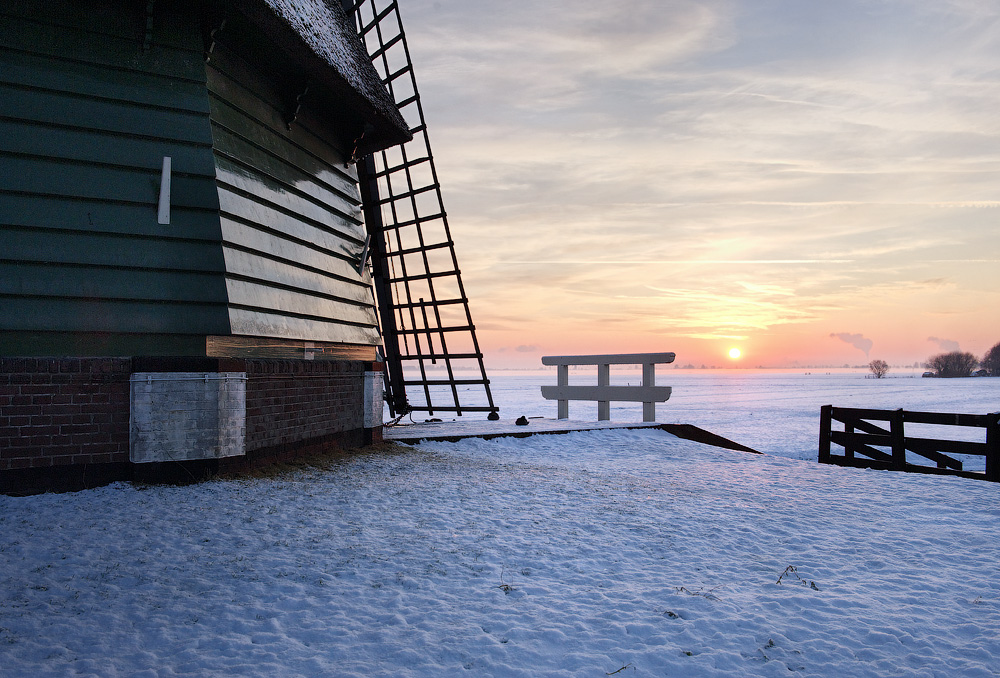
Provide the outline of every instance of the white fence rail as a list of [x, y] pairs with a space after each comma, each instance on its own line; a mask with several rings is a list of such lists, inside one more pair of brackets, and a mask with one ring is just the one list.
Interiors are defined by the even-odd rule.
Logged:
[[[674, 362], [675, 354], [671, 352], [658, 353], [566, 356], [542, 356], [543, 365], [557, 366], [557, 386], [541, 386], [543, 398], [558, 401], [558, 419], [569, 419], [569, 400], [598, 401], [598, 421], [610, 421], [610, 402], [643, 402], [643, 422], [655, 422], [655, 403], [668, 401], [671, 393], [671, 387], [655, 386], [655, 365]], [[643, 369], [641, 386], [610, 386], [610, 366], [614, 365], [639, 364]], [[598, 370], [598, 384], [594, 386], [569, 386], [569, 366], [596, 365]]]

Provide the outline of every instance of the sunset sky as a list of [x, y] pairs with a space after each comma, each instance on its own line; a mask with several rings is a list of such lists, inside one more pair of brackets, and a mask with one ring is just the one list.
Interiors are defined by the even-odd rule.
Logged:
[[995, 0], [618, 0], [407, 1], [400, 3], [453, 233], [487, 365], [538, 367], [541, 354], [675, 351], [678, 363], [749, 367], [860, 364], [874, 358], [907, 365], [955, 347], [980, 356], [1000, 339], [1000, 6]]

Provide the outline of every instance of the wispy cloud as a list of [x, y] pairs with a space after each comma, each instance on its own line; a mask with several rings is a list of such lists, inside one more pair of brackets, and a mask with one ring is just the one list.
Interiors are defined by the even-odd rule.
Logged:
[[485, 3], [415, 0], [403, 7], [453, 230], [480, 327], [540, 333], [560, 324], [614, 322], [645, 331], [701, 337], [763, 336], [775, 342], [782, 331], [811, 329], [814, 346], [834, 328], [863, 325], [881, 346], [923, 352], [902, 339], [900, 316], [917, 336], [947, 334], [982, 343], [1000, 334], [1000, 321], [976, 311], [998, 301], [1000, 246], [994, 236], [1000, 168], [1000, 70], [1000, 6], [990, 0], [878, 0], [868, 3], [755, 3], [748, 0], [637, 0], [612, 5], [597, 0]]

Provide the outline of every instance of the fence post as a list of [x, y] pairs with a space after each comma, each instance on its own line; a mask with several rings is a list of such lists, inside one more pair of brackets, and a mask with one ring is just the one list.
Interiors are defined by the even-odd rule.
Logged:
[[[569, 379], [568, 378], [569, 366], [564, 364], [557, 365], [557, 386], [568, 386]], [[569, 415], [568, 410], [568, 400], [562, 399], [557, 400], [557, 415], [558, 419], [568, 419]]]
[[[610, 364], [598, 364], [598, 386], [610, 386]], [[598, 400], [598, 421], [610, 421], [610, 401], [604, 400]]]
[[891, 451], [892, 456], [891, 465], [891, 469], [901, 471], [905, 470], [906, 464], [905, 451], [904, 412], [901, 408], [890, 413], [890, 429]]
[[819, 448], [818, 459], [819, 463], [831, 463], [831, 441], [832, 411], [832, 405], [825, 405], [821, 407], [821, 412], [819, 438]]
[[[642, 387], [655, 386], [655, 363], [645, 363], [643, 367]], [[643, 422], [655, 422], [655, 402], [652, 401], [648, 402], [643, 402]]]
[[985, 475], [987, 480], [995, 482], [1000, 482], [1000, 412], [989, 414], [986, 431]]

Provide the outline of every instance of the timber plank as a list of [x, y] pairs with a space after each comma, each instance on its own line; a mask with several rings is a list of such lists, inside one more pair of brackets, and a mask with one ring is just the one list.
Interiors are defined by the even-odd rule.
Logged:
[[126, 102], [205, 115], [209, 114], [209, 102], [204, 82], [144, 74], [140, 77], [119, 72], [109, 72], [108, 68], [99, 64], [78, 62], [54, 57], [49, 54], [27, 53], [0, 49], [0, 81], [23, 88], [62, 91], [81, 97]]
[[305, 269], [290, 262], [268, 259], [246, 251], [225, 247], [224, 252], [227, 273], [232, 276], [240, 276], [307, 292], [337, 296], [358, 303], [371, 304], [370, 284], [364, 278], [351, 283], [313, 269]]
[[92, 234], [148, 236], [169, 239], [197, 239], [221, 241], [221, 232], [218, 214], [213, 211], [172, 207], [170, 225], [157, 224], [155, 204], [117, 204], [93, 200], [81, 200], [58, 196], [45, 196], [0, 192], [0, 226], [19, 226], [42, 229], [85, 231]]
[[226, 303], [226, 282], [221, 272], [128, 269], [47, 263], [37, 264], [3, 262], [0, 277], [0, 294], [26, 296], [50, 296], [70, 298], [100, 298], [122, 300], [210, 303]]
[[361, 361], [376, 361], [375, 346], [363, 346], [346, 344], [293, 340], [264, 337], [228, 336], [208, 336], [206, 340], [206, 355], [213, 357], [229, 357], [283, 359], [340, 360]]
[[223, 185], [247, 196], [253, 196], [254, 200], [323, 224], [331, 223], [339, 216], [346, 217], [350, 216], [332, 205], [321, 204], [265, 175], [251, 173], [247, 168], [234, 162], [224, 156], [216, 155], [217, 180]]
[[224, 185], [220, 185], [218, 192], [221, 210], [232, 217], [231, 221], [237, 221], [256, 228], [285, 234], [288, 239], [311, 243], [317, 247], [350, 259], [356, 258], [360, 252], [364, 241], [365, 232], [361, 224], [337, 214], [333, 214], [326, 222], [319, 222], [305, 218], [301, 215], [250, 199], [246, 195], [232, 190]]
[[133, 356], [140, 355], [183, 356], [202, 355], [204, 351], [204, 335], [113, 333], [56, 332], [37, 332], [25, 331], [11, 332], [0, 330], [0, 344], [8, 355], [27, 356]]
[[661, 386], [560, 386], [541, 386], [541, 391], [544, 398], [552, 400], [574, 400], [620, 402], [664, 402], [668, 400], [672, 391], [671, 387]]
[[[87, 20], [82, 24], [56, 24], [46, 23], [59, 14], [47, 9], [40, 9], [36, 20], [10, 14], [4, 14], [0, 34], [0, 47], [66, 60], [71, 59], [100, 66], [123, 73], [134, 72], [137, 76], [156, 75], [192, 81], [204, 81], [205, 74], [199, 28], [192, 18], [186, 26], [183, 19], [174, 29], [181, 43], [190, 44], [194, 49], [181, 50], [160, 41], [151, 44], [147, 51], [142, 50], [143, 27], [122, 35], [107, 29], [116, 25], [114, 20], [96, 25]], [[92, 10], [99, 9], [101, 3], [84, 3], [85, 16]], [[81, 26], [91, 25], [93, 30], [81, 30]], [[164, 34], [170, 28], [164, 27]]]
[[[129, 168], [0, 153], [0, 191], [61, 196], [106, 201], [140, 203], [155, 205], [158, 199], [162, 158], [150, 159], [148, 168]], [[171, 185], [171, 207], [218, 209], [218, 194], [213, 180], [208, 177], [183, 174], [184, 167], [175, 167]]]
[[182, 144], [172, 141], [126, 136], [115, 133], [58, 126], [40, 125], [33, 122], [0, 119], [0, 149], [13, 153], [49, 158], [136, 168], [147, 171], [165, 156], [172, 157], [172, 167], [179, 168], [187, 174], [214, 180], [215, 169], [211, 146], [204, 144]]
[[329, 272], [355, 281], [360, 277], [356, 269], [363, 247], [362, 243], [340, 240], [334, 235], [320, 231], [313, 230], [317, 236], [314, 243], [301, 236], [309, 234], [309, 229], [303, 228], [293, 236], [281, 234], [281, 232], [231, 219], [225, 213], [222, 218], [222, 231], [227, 243], [265, 253], [270, 256], [301, 263], [302, 265]]
[[267, 285], [263, 283], [241, 279], [227, 278], [226, 285], [229, 303], [254, 309], [262, 313], [291, 314], [321, 318], [324, 322], [352, 324], [374, 325], [376, 321], [372, 304], [350, 303], [341, 300]]
[[102, 266], [128, 268], [149, 268], [184, 271], [222, 272], [225, 264], [219, 244], [208, 241], [175, 241], [151, 238], [132, 238], [115, 235], [85, 233], [61, 233], [59, 237], [54, 237], [44, 229], [33, 230], [8, 228], [3, 230], [3, 258], [7, 260], [61, 264], [89, 264]]
[[0, 116], [23, 121], [34, 121], [73, 128], [107, 132], [125, 136], [129, 135], [207, 145], [212, 143], [210, 119], [206, 114], [142, 106], [129, 102], [97, 99], [40, 89], [28, 89], [0, 83]]
[[265, 148], [258, 142], [251, 142], [217, 122], [217, 116], [213, 115], [213, 133], [216, 152], [251, 166], [260, 172], [287, 184], [321, 202], [334, 204], [345, 202], [352, 206], [360, 206], [360, 196], [356, 185], [347, 178], [331, 170], [330, 165], [302, 152], [294, 145], [279, 142], [274, 135], [257, 135], [272, 140]]
[[[213, 96], [237, 110], [241, 111], [274, 133], [319, 158], [335, 158], [333, 165], [356, 180], [356, 169], [344, 167], [352, 150], [341, 137], [330, 129], [330, 123], [313, 115], [309, 106], [303, 106], [293, 125], [289, 128], [284, 117], [289, 97], [302, 93], [292, 90], [293, 83], [284, 83], [285, 91], [279, 90], [272, 82], [264, 80], [257, 71], [250, 68], [243, 59], [234, 55], [233, 50], [223, 43], [215, 52], [206, 69], [209, 89]], [[303, 87], [304, 83], [299, 83], [298, 88]]]
[[377, 328], [373, 325], [369, 327], [353, 326], [316, 318], [308, 319], [269, 313], [240, 307], [230, 307], [231, 334], [259, 336], [375, 346], [381, 344]]
[[230, 330], [225, 305], [193, 304], [94, 299], [30, 298], [0, 296], [0, 318], [4, 319], [4, 329], [10, 331], [61, 332], [71, 328], [76, 332], [181, 334], [226, 334]]

